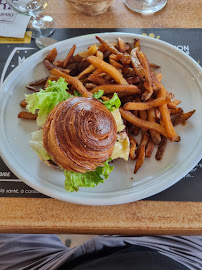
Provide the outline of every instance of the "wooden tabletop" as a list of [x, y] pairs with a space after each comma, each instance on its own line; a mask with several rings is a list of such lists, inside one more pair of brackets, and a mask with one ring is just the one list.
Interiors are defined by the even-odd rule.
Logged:
[[[17, 233], [75, 233], [98, 234], [130, 234], [142, 235], [161, 234], [196, 235], [202, 233], [202, 203], [188, 202], [170, 202], [148, 201], [140, 201], [122, 205], [110, 206], [88, 206], [71, 204], [53, 199], [19, 198], [0, 198], [0, 233], [4, 232]], [[95, 17], [90, 17], [81, 14], [76, 10], [65, 0], [50, 0], [45, 13], [54, 17], [57, 28], [162, 28], [202, 28], [200, 0], [169, 0], [164, 9], [153, 15], [147, 16], [142, 16], [129, 10], [124, 4], [122, 0], [115, 0], [106, 13]]]

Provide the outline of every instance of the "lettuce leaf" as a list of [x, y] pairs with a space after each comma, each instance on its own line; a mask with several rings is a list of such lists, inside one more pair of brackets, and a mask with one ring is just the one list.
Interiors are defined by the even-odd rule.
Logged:
[[119, 108], [121, 106], [121, 102], [117, 94], [118, 93], [114, 93], [113, 97], [109, 100], [108, 101], [104, 101], [103, 104], [111, 111], [112, 111], [116, 108]]
[[120, 107], [121, 106], [121, 102], [117, 94], [118, 93], [114, 93], [113, 97], [110, 100], [106, 101], [102, 101], [101, 97], [104, 93], [104, 91], [103, 90], [99, 90], [93, 94], [93, 96], [95, 99], [99, 99], [110, 111], [114, 111], [113, 110]]
[[32, 137], [32, 138], [29, 143], [33, 151], [34, 150], [36, 152], [39, 157], [43, 160], [50, 160], [51, 158], [51, 157], [44, 148], [43, 145], [43, 130], [41, 129], [31, 133]]
[[77, 190], [81, 187], [94, 187], [100, 183], [103, 183], [105, 179], [106, 179], [110, 176], [109, 175], [114, 168], [114, 167], [109, 166], [109, 164], [108, 163], [112, 160], [110, 159], [104, 163], [102, 167], [97, 167], [95, 171], [92, 171], [84, 173], [78, 173], [66, 170], [64, 170], [65, 178], [66, 176], [65, 183], [65, 187], [66, 191], [70, 192], [79, 191]]
[[43, 127], [44, 124], [48, 115], [53, 108], [59, 103], [73, 96], [67, 92], [67, 84], [64, 78], [61, 78], [57, 81], [49, 81], [49, 86], [44, 90], [42, 89], [38, 92], [34, 93], [30, 95], [25, 95], [26, 97], [26, 101], [28, 104], [26, 107], [29, 112], [34, 113], [38, 110], [37, 125]]

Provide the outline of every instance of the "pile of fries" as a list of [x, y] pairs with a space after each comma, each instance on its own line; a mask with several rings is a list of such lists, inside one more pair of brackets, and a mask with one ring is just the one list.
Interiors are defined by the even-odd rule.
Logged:
[[[168, 92], [162, 84], [162, 73], [158, 72], [159, 66], [149, 62], [146, 56], [140, 46], [140, 40], [135, 39], [133, 44], [125, 43], [123, 39], [117, 37], [117, 42], [110, 43], [96, 36], [99, 43], [91, 46], [84, 52], [75, 55], [76, 44], [72, 46], [65, 59], [56, 61], [57, 51], [55, 47], [44, 60], [44, 64], [50, 72], [50, 76], [33, 82], [26, 88], [32, 91], [39, 91], [39, 88], [47, 88], [49, 80], [58, 80], [61, 76], [65, 79], [69, 86], [69, 92], [72, 93], [75, 89], [84, 97], [92, 97], [93, 93], [98, 91], [99, 89], [104, 91], [102, 98], [105, 101], [112, 97], [113, 93], [117, 93], [121, 101], [120, 113], [125, 122], [130, 142], [130, 159], [135, 160], [134, 173], [136, 173], [143, 164], [145, 157], [150, 158], [156, 144], [157, 148], [155, 157], [158, 160], [162, 159], [166, 146], [167, 139], [176, 142], [180, 142], [180, 137], [175, 131], [174, 126], [183, 123], [192, 116], [195, 110], [185, 113], [179, 105], [182, 101], [176, 100], [173, 94]], [[24, 111], [19, 113], [18, 117], [28, 119], [36, 119], [38, 114], [34, 114]], [[135, 137], [140, 133], [141, 139], [139, 145]], [[20, 104], [23, 108], [27, 107], [24, 99]]]

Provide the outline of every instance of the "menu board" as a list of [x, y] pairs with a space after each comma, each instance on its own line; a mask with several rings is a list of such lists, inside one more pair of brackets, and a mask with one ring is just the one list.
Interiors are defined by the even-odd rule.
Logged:
[[[58, 29], [53, 33], [51, 37], [59, 41], [82, 35], [105, 32], [121, 32], [138, 34], [147, 36], [165, 41], [175, 46], [189, 55], [197, 62], [200, 64], [202, 63], [202, 58], [200, 42], [202, 39], [202, 29], [134, 29], [130, 28], [112, 29], [69, 29]], [[35, 44], [35, 40], [29, 38], [26, 35], [24, 39], [6, 38], [0, 38], [0, 83], [2, 83], [8, 75], [14, 68], [20, 64], [31, 55], [40, 49]], [[180, 181], [171, 187], [164, 191], [151, 197], [145, 200], [177, 201], [189, 201], [202, 202], [202, 183], [201, 179], [202, 173], [202, 162], [200, 161], [195, 168], [194, 168]], [[46, 196], [28, 186], [16, 177], [5, 164], [0, 157], [0, 197], [48, 198]]]

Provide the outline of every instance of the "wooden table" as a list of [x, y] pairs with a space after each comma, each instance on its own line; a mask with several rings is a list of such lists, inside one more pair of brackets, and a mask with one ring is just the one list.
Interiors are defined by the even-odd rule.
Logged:
[[[140, 201], [123, 205], [111, 206], [91, 206], [75, 205], [52, 199], [0, 198], [0, 232], [39, 233], [75, 233], [98, 234], [131, 234], [142, 235], [161, 234], [196, 235], [202, 233], [202, 203], [188, 202], [170, 202], [148, 201]], [[80, 14], [69, 4], [64, 0], [50, 0], [50, 4], [44, 13], [49, 14], [55, 18], [57, 28], [149, 28], [153, 27], [158, 28], [201, 28], [202, 26], [200, 1], [184, 0], [169, 0], [165, 8], [154, 15], [148, 16], [142, 16], [129, 10], [124, 4], [122, 0], [115, 0], [109, 9], [105, 14], [95, 17], [90, 17]]]

